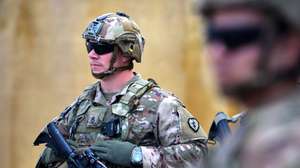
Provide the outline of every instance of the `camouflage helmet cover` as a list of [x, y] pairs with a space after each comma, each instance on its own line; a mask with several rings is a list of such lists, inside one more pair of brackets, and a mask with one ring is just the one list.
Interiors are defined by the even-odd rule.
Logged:
[[260, 9], [274, 12], [278, 15], [282, 17], [287, 23], [299, 31], [300, 31], [300, 18], [299, 20], [300, 12], [300, 0], [198, 0], [199, 4], [199, 11], [205, 16], [209, 16], [215, 9], [222, 8], [229, 8], [229, 9], [235, 6], [249, 6]]
[[118, 45], [122, 52], [127, 56], [133, 59], [137, 62], [141, 62], [141, 56], [143, 51], [144, 45], [144, 39], [140, 32], [138, 25], [125, 14], [116, 12], [118, 13], [109, 13], [99, 16], [95, 20], [91, 21], [85, 30], [82, 35], [83, 38], [91, 42], [100, 43], [106, 42], [107, 43]]

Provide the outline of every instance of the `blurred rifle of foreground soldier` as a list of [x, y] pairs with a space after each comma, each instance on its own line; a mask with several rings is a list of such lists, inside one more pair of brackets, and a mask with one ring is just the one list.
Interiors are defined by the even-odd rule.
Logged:
[[239, 113], [233, 116], [234, 117], [229, 117], [226, 113], [222, 112], [218, 112], [215, 116], [214, 120], [213, 121], [209, 130], [209, 134], [208, 137], [209, 143], [214, 144], [212, 145], [223, 144], [227, 138], [229, 138], [232, 133], [230, 125], [231, 123], [235, 124], [239, 124], [238, 121], [242, 120], [242, 119], [245, 114], [245, 112]]

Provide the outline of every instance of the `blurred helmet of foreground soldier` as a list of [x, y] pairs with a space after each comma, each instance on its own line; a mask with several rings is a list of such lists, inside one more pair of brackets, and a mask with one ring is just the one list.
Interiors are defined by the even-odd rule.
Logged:
[[242, 168], [254, 167], [258, 168], [265, 167], [300, 167], [300, 147], [299, 142], [300, 132], [298, 129], [300, 126], [300, 94], [297, 84], [297, 79], [299, 78], [300, 60], [300, 0], [201, 0], [199, 3], [199, 13], [204, 17], [206, 24], [207, 48], [220, 91], [224, 95], [241, 103], [247, 108], [247, 114], [244, 120], [244, 123], [225, 145], [219, 149], [208, 161], [208, 167]]
[[[189, 168], [198, 167], [205, 156], [207, 152], [207, 138], [200, 124], [194, 116], [188, 111], [180, 100], [171, 93], [162, 89], [152, 80], [145, 80], [140, 75], [133, 71], [133, 61], [140, 62], [144, 45], [144, 40], [137, 25], [130, 17], [123, 13], [110, 13], [99, 16], [89, 24], [82, 35], [85, 40], [88, 53], [88, 57], [92, 73], [95, 78], [99, 80], [87, 87], [77, 99], [61, 113], [61, 115], [54, 120], [64, 135], [66, 140], [74, 149], [79, 156], [84, 156], [86, 149], [91, 149], [97, 158], [109, 168], [142, 167], [176, 167]], [[66, 158], [60, 156], [58, 151], [53, 150], [49, 144], [44, 151], [37, 164], [37, 168], [46, 167], [66, 167]], [[43, 133], [48, 132], [45, 129]]]

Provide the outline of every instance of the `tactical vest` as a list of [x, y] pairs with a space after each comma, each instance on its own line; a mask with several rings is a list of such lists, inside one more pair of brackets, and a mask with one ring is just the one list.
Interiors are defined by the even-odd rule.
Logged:
[[[127, 117], [129, 116], [132, 111], [139, 103], [140, 98], [150, 89], [157, 86], [154, 82], [142, 79], [138, 79], [129, 85], [127, 89], [125, 94], [121, 96], [118, 100], [109, 106], [99, 106], [93, 104], [93, 99], [94, 99], [98, 82], [85, 89], [82, 95], [69, 107], [62, 113], [60, 118], [68, 123], [64, 123], [69, 127], [69, 138], [77, 140], [79, 145], [87, 146], [95, 142], [95, 141], [102, 140], [108, 137], [120, 139], [125, 140], [128, 133], [127, 127], [128, 125]], [[104, 117], [108, 110], [111, 110], [111, 113], [115, 116], [109, 121], [104, 121]], [[90, 135], [84, 135], [88, 133]]]

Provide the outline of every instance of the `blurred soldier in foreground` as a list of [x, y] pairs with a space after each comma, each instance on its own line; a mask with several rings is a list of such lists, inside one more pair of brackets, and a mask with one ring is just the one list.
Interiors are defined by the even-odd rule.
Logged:
[[[95, 153], [99, 160], [103, 162], [109, 168], [120, 167], [196, 167], [203, 158], [207, 151], [206, 143], [207, 138], [198, 122], [185, 108], [179, 99], [167, 92], [161, 89], [152, 81], [145, 80], [133, 71], [133, 61], [140, 63], [144, 44], [144, 40], [136, 23], [123, 13], [110, 13], [98, 17], [90, 23], [83, 34], [86, 44], [92, 74], [98, 81], [85, 89], [75, 102], [70, 105], [55, 121], [69, 143], [79, 152], [89, 147]], [[51, 148], [46, 148], [43, 153], [38, 163], [37, 167], [66, 167], [64, 159], [59, 157]]]
[[207, 45], [212, 64], [218, 83], [220, 90], [224, 95], [241, 103], [247, 107], [247, 114], [242, 124], [235, 134], [223, 145], [209, 161], [207, 167], [220, 168], [293, 168], [300, 167], [300, 97], [299, 86], [297, 86], [297, 79], [299, 79], [300, 59], [300, 0], [201, 0], [199, 10], [206, 20], [207, 24]]

